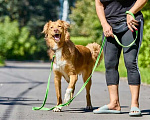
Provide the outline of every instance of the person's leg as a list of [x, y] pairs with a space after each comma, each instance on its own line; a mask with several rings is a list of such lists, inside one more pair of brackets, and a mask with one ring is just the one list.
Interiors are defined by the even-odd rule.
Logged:
[[107, 39], [103, 50], [104, 52], [104, 57], [106, 72], [106, 81], [108, 88], [110, 99], [110, 103], [107, 105], [110, 110], [118, 110], [120, 111], [121, 109], [119, 101], [118, 87], [119, 81], [119, 77], [118, 68], [119, 60], [122, 47], [118, 45], [114, 38], [110, 37], [108, 38]]
[[[139, 109], [139, 101], [138, 103], [139, 99], [140, 85], [129, 85], [131, 93], [132, 98], [131, 103], [131, 107], [138, 107]], [[137, 111], [132, 111], [135, 112]]]
[[118, 45], [114, 38], [108, 38], [105, 46], [104, 49], [105, 66], [106, 70], [106, 80], [108, 88], [109, 93], [110, 101], [108, 105], [108, 108], [111, 110], [121, 110], [120, 104], [119, 101], [118, 87], [119, 83], [119, 75], [118, 68], [119, 60], [121, 52], [122, 47]]
[[119, 110], [120, 112], [121, 109], [119, 101], [118, 87], [118, 85], [109, 85], [108, 88], [110, 99], [110, 103], [108, 104], [108, 108], [112, 110]]
[[[139, 97], [140, 87], [141, 79], [139, 70], [138, 65], [138, 54], [140, 47], [142, 39], [143, 33], [143, 23], [141, 20], [140, 26], [138, 28], [138, 33], [139, 31], [138, 37], [134, 45], [129, 48], [125, 48], [123, 49], [125, 65], [127, 69], [128, 78], [128, 82], [130, 89], [132, 98], [131, 103], [131, 108], [134, 107], [140, 108], [139, 107]], [[130, 43], [134, 40], [135, 36], [135, 34], [133, 35], [134, 34], [130, 31], [128, 31], [123, 35], [122, 39], [122, 43], [126, 45]], [[130, 111], [133, 112], [139, 112], [137, 111]]]

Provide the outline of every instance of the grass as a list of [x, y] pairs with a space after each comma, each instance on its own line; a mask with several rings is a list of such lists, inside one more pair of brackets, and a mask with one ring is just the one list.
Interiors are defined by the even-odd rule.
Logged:
[[[90, 38], [86, 37], [71, 37], [71, 40], [77, 45], [82, 45], [86, 46], [88, 43], [92, 43], [93, 42]], [[150, 74], [150, 68], [139, 68], [140, 70], [142, 83], [150, 84], [150, 77], [149, 72]], [[120, 77], [127, 77], [127, 73], [124, 62], [122, 53], [120, 59], [119, 63], [119, 67], [118, 70], [119, 68], [119, 73]], [[104, 73], [105, 71], [104, 59], [103, 59], [99, 66], [96, 68], [96, 71], [99, 71]]]
[[140, 68], [141, 78], [143, 83], [150, 84], [150, 74], [149, 76], [150, 72], [150, 68]]
[[92, 39], [91, 39], [88, 37], [71, 37], [71, 39], [74, 43], [74, 44], [78, 45], [82, 45], [85, 46], [89, 43], [92, 43], [93, 42]]
[[4, 61], [0, 55], [0, 66], [4, 66]]

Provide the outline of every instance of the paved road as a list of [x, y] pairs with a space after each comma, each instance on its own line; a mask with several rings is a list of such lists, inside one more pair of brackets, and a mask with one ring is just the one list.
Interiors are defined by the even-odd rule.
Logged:
[[[93, 114], [92, 111], [87, 111], [84, 109], [86, 104], [85, 101], [85, 90], [78, 96], [74, 100], [69, 107], [64, 107], [62, 112], [56, 113], [49, 111], [32, 111], [32, 106], [39, 106], [42, 104], [45, 93], [49, 71], [50, 63], [30, 63], [24, 62], [26, 63], [16, 62], [7, 62], [7, 67], [0, 67], [0, 120], [93, 120], [132, 120], [150, 120], [150, 86], [141, 85], [140, 103], [140, 107], [142, 111], [143, 117], [137, 118], [133, 117], [129, 117], [128, 113], [130, 109], [130, 100], [131, 98], [129, 88], [127, 84], [126, 80], [120, 80], [120, 99], [122, 111], [122, 114], [116, 115], [112, 114]], [[107, 88], [105, 82], [105, 77], [103, 73], [95, 72], [93, 76], [93, 82], [91, 90], [93, 107], [97, 108], [109, 102], [109, 98]], [[56, 99], [53, 79], [54, 77], [52, 73], [52, 77], [50, 87], [50, 91], [47, 102], [46, 107], [53, 107], [56, 103]], [[80, 76], [77, 84], [75, 94], [80, 89], [83, 84]], [[64, 95], [67, 87], [67, 83], [62, 79], [62, 95]]]

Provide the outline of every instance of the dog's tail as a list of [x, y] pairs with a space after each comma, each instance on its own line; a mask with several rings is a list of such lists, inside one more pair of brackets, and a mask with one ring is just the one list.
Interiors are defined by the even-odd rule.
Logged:
[[[96, 61], [100, 51], [101, 46], [98, 44], [94, 42], [95, 43], [91, 43], [86, 46], [86, 47], [90, 49], [92, 56], [92, 58], [94, 62], [94, 65]], [[96, 66], [98, 66], [103, 58], [103, 50], [100, 57], [100, 58], [98, 62], [98, 65]]]

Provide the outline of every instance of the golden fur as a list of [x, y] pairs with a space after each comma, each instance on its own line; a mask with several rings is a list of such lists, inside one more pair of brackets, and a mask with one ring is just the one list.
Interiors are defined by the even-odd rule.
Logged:
[[[55, 78], [54, 80], [57, 98], [57, 105], [62, 104], [61, 91], [61, 77], [63, 76], [69, 84], [67, 90], [66, 89], [65, 100], [63, 101], [67, 102], [73, 95], [75, 87], [76, 82], [78, 78], [78, 74], [82, 74], [84, 83], [90, 75], [94, 66], [96, 60], [100, 50], [100, 45], [99, 45], [96, 43], [88, 44], [86, 47], [81, 45], [74, 45], [72, 41], [70, 40], [70, 36], [68, 31], [69, 25], [67, 22], [59, 20], [58, 20], [54, 22], [50, 21], [49, 22], [45, 24], [43, 31], [44, 35], [45, 33], [45, 38], [47, 46], [51, 49], [47, 50], [51, 60], [54, 53], [56, 54], [56, 56], [54, 60], [54, 70]], [[86, 87], [87, 108], [88, 109], [92, 109], [91, 99], [90, 98], [90, 94], [91, 80], [90, 80]], [[99, 61], [99, 64], [103, 57], [103, 52], [102, 54]], [[56, 109], [58, 110], [53, 110], [55, 111], [59, 111], [62, 109]]]

